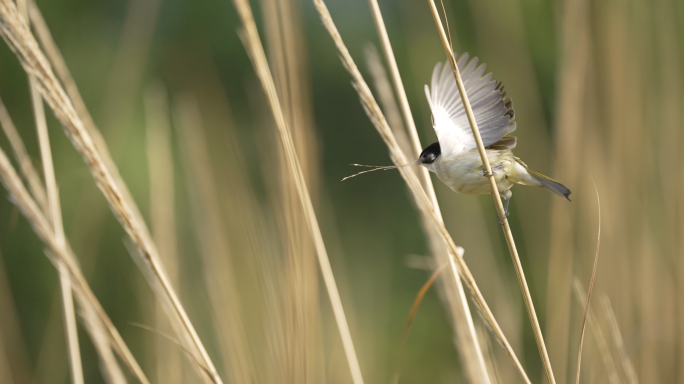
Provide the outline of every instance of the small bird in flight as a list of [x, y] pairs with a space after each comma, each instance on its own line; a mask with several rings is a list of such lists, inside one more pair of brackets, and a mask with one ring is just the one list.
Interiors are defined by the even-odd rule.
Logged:
[[[478, 65], [478, 57], [468, 61], [468, 54], [464, 53], [459, 59], [457, 63], [487, 154], [500, 196], [505, 199], [505, 212], [508, 217], [508, 205], [512, 196], [511, 187], [515, 184], [529, 185], [541, 187], [570, 201], [571, 191], [562, 184], [537, 172], [530, 170], [524, 162], [513, 155], [511, 150], [516, 147], [517, 140], [515, 136], [507, 136], [516, 129], [512, 102], [501, 84], [494, 81], [491, 73], [483, 76], [485, 69], [485, 64]], [[451, 68], [448, 63], [438, 63], [434, 68], [431, 81], [431, 87], [425, 86], [426, 95], [433, 117], [433, 125], [438, 141], [425, 148], [416, 162], [436, 174], [438, 178], [455, 192], [468, 195], [485, 194], [491, 193], [490, 185], [481, 160]]]

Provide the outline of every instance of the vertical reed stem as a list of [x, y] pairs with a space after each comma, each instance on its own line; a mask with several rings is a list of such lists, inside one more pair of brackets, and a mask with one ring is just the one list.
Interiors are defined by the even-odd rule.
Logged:
[[[456, 305], [461, 308], [462, 312], [454, 315], [460, 318], [455, 330], [458, 335], [459, 352], [464, 361], [466, 356], [475, 358], [468, 358], [471, 364], [464, 364], [467, 375], [471, 382], [490, 382], [488, 374], [466, 297], [454, 258], [459, 256], [448, 253], [447, 260], [439, 260], [442, 265], [445, 261], [449, 263], [451, 273], [455, 282], [446, 286], [456, 290]], [[422, 150], [418, 136], [417, 131], [397, 64], [381, 12], [377, 0], [369, 0], [372, 13], [388, 65], [390, 74], [399, 102], [416, 158]], [[432, 183], [427, 170], [420, 166], [418, 171], [424, 188], [440, 221], [443, 221], [441, 212]], [[438, 254], [434, 257], [441, 259]]]
[[268, 99], [293, 177], [295, 181], [300, 201], [312, 234], [323, 278], [331, 303], [353, 380], [354, 384], [363, 384], [363, 379], [344, 311], [320, 229], [306, 185], [304, 177], [294, 146], [293, 140], [278, 97], [275, 86], [259, 36], [250, 6], [247, 0], [233, 0], [242, 20], [244, 29], [242, 35], [243, 40]]
[[503, 223], [502, 227], [513, 262], [520, 287], [533, 330], [538, 349], [541, 356], [547, 378], [550, 384], [555, 384], [555, 380], [550, 362], [534, 307], [512, 234], [491, 168], [486, 153], [473, 112], [456, 63], [452, 50], [440, 19], [438, 11], [433, 0], [428, 0], [436, 24], [449, 62], [457, 84], [478, 150], [488, 178], [499, 219]]
[[[43, 168], [47, 195], [47, 203], [49, 212], [45, 212], [47, 217], [51, 218], [57, 242], [59, 247], [64, 247], [66, 243], [61, 214], [61, 210], [52, 157], [48, 131], [45, 115], [43, 100], [36, 83], [36, 79], [29, 74], [29, 84]], [[73, 384], [83, 384], [84, 382], [74, 306], [70, 279], [66, 267], [59, 261], [57, 268], [60, 278], [60, 288], [63, 306], [64, 322], [71, 376]], [[29, 23], [27, 0], [18, 1], [18, 7], [26, 23]]]

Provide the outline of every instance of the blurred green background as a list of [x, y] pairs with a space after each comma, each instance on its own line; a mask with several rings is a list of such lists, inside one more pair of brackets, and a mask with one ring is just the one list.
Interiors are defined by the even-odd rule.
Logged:
[[[684, 382], [684, 262], [682, 258], [682, 160], [684, 3], [676, 0], [549, 1], [545, 0], [444, 0], [456, 51], [478, 56], [506, 87], [516, 109], [518, 145], [514, 152], [533, 169], [566, 183], [573, 192], [571, 205], [538, 188], [514, 187], [510, 220], [559, 384], [573, 380], [583, 307], [572, 292], [571, 279], [575, 275], [587, 288], [596, 245], [598, 214], [592, 176], [601, 198], [602, 244], [595, 291], [596, 329], [603, 329], [621, 382], [631, 382], [619, 356], [628, 356], [641, 382]], [[224, 376], [230, 371], [211, 313], [216, 310], [208, 294], [192, 203], [193, 180], [175, 116], [178, 100], [193, 99], [203, 124], [193, 127], [205, 136], [220, 213], [242, 308], [253, 372], [278, 370], [260, 357], [266, 332], [255, 320], [270, 316], [261, 280], [266, 278], [254, 264], [259, 255], [245, 248], [241, 225], [251, 220], [230, 191], [243, 189], [263, 215], [262, 240], [284, 236], [276, 201], [282, 172], [276, 130], [264, 95], [237, 32], [241, 24], [231, 1], [179, 1], [175, 0], [81, 1], [64, 0], [37, 2], [87, 105], [143, 215], [150, 221], [150, 191], [144, 94], [153, 84], [164, 85], [170, 105], [180, 297]], [[413, 298], [430, 274], [408, 262], [429, 253], [416, 209], [398, 171], [377, 172], [341, 182], [341, 178], [358, 171], [351, 163], [390, 165], [387, 149], [369, 121], [312, 3], [305, 0], [251, 2], [269, 55], [274, 51], [263, 27], [266, 8], [280, 2], [295, 14], [305, 107], [312, 112], [309, 136], [300, 156], [306, 168], [319, 219], [367, 383], [389, 382], [394, 373], [402, 332]], [[88, 170], [51, 113], [47, 115], [66, 234], [97, 297], [152, 380], [157, 382], [155, 345], [161, 337], [130, 323], [154, 324], [154, 296], [124, 246], [125, 233], [111, 213]], [[43, 245], [10, 201], [0, 198], [0, 341], [9, 370], [1, 377], [16, 383], [69, 383], [56, 270], [43, 254]], [[433, 177], [447, 227], [464, 254], [488, 302], [534, 383], [542, 380], [542, 368], [507, 249], [489, 196], [458, 196]], [[445, 57], [426, 1], [399, 0], [380, 3], [423, 146], [436, 141], [423, 91], [435, 64]], [[402, 383], [464, 382], [451, 325], [437, 294], [430, 292], [424, 300], [410, 334], [402, 367]], [[350, 378], [323, 283], [312, 283], [317, 325], [312, 328], [315, 371], [304, 382], [348, 383]], [[26, 75], [10, 49], [4, 43], [0, 48], [0, 94], [36, 165], [40, 160]], [[360, 0], [331, 0], [326, 2], [349, 50], [372, 88], [363, 49], [378, 40], [367, 2]], [[590, 329], [585, 346], [583, 382], [609, 382], [609, 370]], [[80, 329], [84, 373], [88, 383], [103, 382], [92, 343]], [[521, 382], [499, 345], [489, 336], [489, 345], [502, 383]], [[616, 344], [601, 299], [610, 299], [625, 345]], [[274, 240], [269, 252], [276, 257], [287, 252], [286, 242]], [[253, 382], [271, 382], [268, 374], [254, 374]], [[9, 153], [7, 138], [0, 135], [0, 147]]]

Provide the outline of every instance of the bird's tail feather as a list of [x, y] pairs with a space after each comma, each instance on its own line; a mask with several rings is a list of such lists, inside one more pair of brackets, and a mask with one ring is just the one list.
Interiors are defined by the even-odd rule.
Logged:
[[569, 201], [572, 200], [568, 197], [571, 193], [570, 189], [558, 182], [544, 175], [534, 171], [527, 169], [530, 175], [540, 182], [542, 187], [547, 190], [553, 193], [563, 197]]

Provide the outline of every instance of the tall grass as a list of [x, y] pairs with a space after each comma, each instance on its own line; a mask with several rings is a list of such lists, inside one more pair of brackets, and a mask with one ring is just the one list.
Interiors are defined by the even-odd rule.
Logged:
[[[413, 298], [433, 270], [452, 260], [455, 266], [425, 298], [407, 342], [399, 382], [541, 382], [546, 380], [490, 197], [458, 196], [438, 182], [431, 193], [423, 170], [377, 172], [340, 183], [341, 178], [355, 171], [348, 163], [390, 164], [413, 161], [422, 144], [435, 141], [421, 88], [444, 53], [425, 1], [376, 2], [328, 1], [330, 19], [320, 24], [321, 1], [263, 0], [250, 2], [273, 81], [269, 100], [236, 33], [243, 23], [230, 3], [147, 2], [135, 0], [107, 5], [27, 2], [30, 27], [22, 21], [12, 1], [0, 0], [0, 31], [9, 48], [0, 49], [1, 172], [6, 199], [0, 202], [0, 379], [1, 383], [67, 383], [71, 376], [61, 308], [58, 263], [64, 264], [74, 291], [84, 382], [129, 382], [334, 383], [392, 381], [404, 324]], [[684, 374], [684, 334], [682, 232], [681, 172], [684, 10], [677, 0], [580, 2], [486, 1], [444, 1], [456, 52], [478, 56], [506, 87], [516, 106], [518, 146], [514, 152], [533, 168], [560, 180], [574, 191], [572, 205], [534, 188], [516, 187], [509, 220], [558, 384], [575, 381], [584, 299], [595, 253], [598, 211], [591, 176], [602, 194], [601, 255], [584, 342], [580, 383], [680, 382]], [[31, 74], [48, 106], [46, 121], [64, 227], [64, 243], [59, 242], [43, 173], [46, 166], [36, 129], [27, 73]], [[322, 239], [344, 312], [333, 308], [319, 263]], [[286, 149], [271, 111], [276, 99], [292, 142]], [[368, 76], [361, 64], [368, 41], [378, 46], [380, 54], [368, 53]], [[329, 38], [332, 21], [345, 50]], [[310, 201], [305, 212], [300, 199], [304, 185]], [[296, 156], [302, 172], [293, 177], [291, 160]], [[311, 216], [316, 218], [320, 233], [312, 238]], [[472, 323], [454, 313], [472, 311]], [[459, 292], [453, 270], [466, 287]], [[370, 129], [375, 124], [387, 146]], [[357, 91], [372, 118], [366, 118]]]

